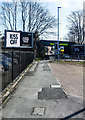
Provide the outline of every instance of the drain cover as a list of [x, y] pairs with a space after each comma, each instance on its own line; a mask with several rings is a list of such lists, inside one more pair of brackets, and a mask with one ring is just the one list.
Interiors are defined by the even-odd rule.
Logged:
[[38, 107], [40, 108], [34, 107], [33, 110], [32, 115], [39, 115], [43, 116], [45, 113], [45, 108], [43, 107]]

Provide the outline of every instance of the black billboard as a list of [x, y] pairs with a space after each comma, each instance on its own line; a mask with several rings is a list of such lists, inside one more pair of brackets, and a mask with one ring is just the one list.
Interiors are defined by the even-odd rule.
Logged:
[[67, 45], [69, 46], [64, 46], [64, 54], [72, 55], [70, 54], [72, 54], [71, 45]]
[[33, 39], [32, 41], [33, 37], [33, 33], [23, 32], [21, 32], [21, 45], [19, 46], [24, 47], [29, 47], [29, 48], [33, 46]]

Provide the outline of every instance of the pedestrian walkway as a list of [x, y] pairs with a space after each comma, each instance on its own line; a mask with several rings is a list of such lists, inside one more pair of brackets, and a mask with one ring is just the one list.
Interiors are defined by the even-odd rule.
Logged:
[[[34, 64], [37, 64], [37, 68], [36, 66], [35, 69], [33, 69], [31, 68], [25, 75], [25, 76], [22, 80], [18, 85], [16, 89], [12, 95], [10, 100], [7, 102], [2, 111], [3, 111], [2, 114], [4, 118], [63, 118], [73, 113], [78, 111], [83, 108], [83, 101], [77, 98], [66, 95], [66, 94], [62, 88], [62, 87], [58, 81], [55, 77], [51, 70], [46, 61], [41, 61], [37, 63]], [[74, 116], [74, 118], [81, 118], [83, 117], [83, 113], [77, 114], [79, 115]]]

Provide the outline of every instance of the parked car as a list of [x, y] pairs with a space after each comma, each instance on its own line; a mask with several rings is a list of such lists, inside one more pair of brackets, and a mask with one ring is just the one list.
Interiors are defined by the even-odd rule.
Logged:
[[3, 71], [6, 71], [10, 69], [9, 65], [7, 64], [5, 63], [7, 62], [2, 61], [1, 63], [0, 61], [0, 65], [3, 66], [1, 68], [5, 70]]
[[[14, 53], [13, 56], [13, 60], [15, 64], [18, 64], [21, 59], [17, 53]], [[2, 54], [9, 58], [12, 58], [12, 54], [7, 52], [5, 52]]]
[[63, 58], [68, 59], [71, 57], [67, 54], [65, 54], [64, 53]]
[[[0, 58], [7, 63], [10, 63], [8, 62], [12, 63], [12, 58], [10, 57], [8, 57], [2, 54], [0, 54]], [[15, 58], [13, 58], [13, 62], [14, 64], [18, 64], [18, 60]]]
[[12, 60], [8, 60], [4, 55], [0, 54], [0, 65], [2, 65], [3, 66], [5, 71], [9, 70], [11, 65], [11, 62], [8, 62]]

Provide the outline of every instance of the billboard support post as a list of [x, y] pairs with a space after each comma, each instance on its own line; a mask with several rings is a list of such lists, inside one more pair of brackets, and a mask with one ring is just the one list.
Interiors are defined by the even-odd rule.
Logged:
[[13, 81], [13, 63], [14, 65], [13, 60], [13, 48], [12, 51], [12, 83]]

